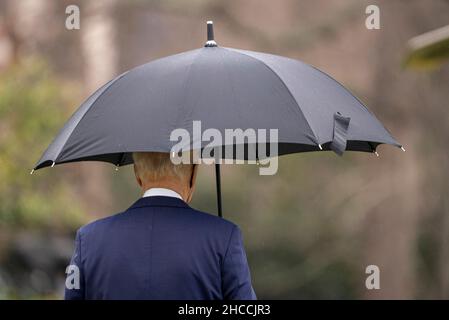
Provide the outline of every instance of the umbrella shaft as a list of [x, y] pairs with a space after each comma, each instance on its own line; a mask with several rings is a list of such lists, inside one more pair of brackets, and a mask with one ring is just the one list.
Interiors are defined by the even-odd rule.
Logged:
[[216, 163], [215, 165], [216, 183], [217, 200], [218, 214], [219, 217], [222, 217], [222, 210], [221, 191], [221, 181], [220, 164]]

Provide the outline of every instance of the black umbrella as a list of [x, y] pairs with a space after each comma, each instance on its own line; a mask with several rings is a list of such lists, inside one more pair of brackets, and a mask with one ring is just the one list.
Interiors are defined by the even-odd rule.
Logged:
[[[208, 22], [208, 40], [203, 48], [165, 57], [137, 67], [108, 82], [89, 97], [72, 116], [44, 153], [33, 170], [68, 162], [95, 160], [109, 162], [118, 167], [132, 163], [132, 152], [170, 152], [177, 142], [169, 140], [173, 129], [181, 128], [193, 133], [193, 121], [201, 121], [202, 129], [214, 128], [225, 135], [225, 130], [231, 128], [278, 129], [277, 155], [300, 152], [332, 150], [341, 155], [344, 150], [369, 152], [376, 153], [377, 145], [388, 144], [403, 148], [367, 108], [343, 86], [326, 74], [311, 66], [300, 61], [270, 54], [220, 47], [214, 42], [212, 22]], [[220, 166], [216, 163], [218, 213], [221, 217]], [[200, 142], [198, 148], [204, 148], [207, 143]], [[257, 143], [255, 159], [265, 156], [257, 153]], [[223, 152], [219, 158], [226, 157]], [[217, 143], [215, 147], [224, 146]]]

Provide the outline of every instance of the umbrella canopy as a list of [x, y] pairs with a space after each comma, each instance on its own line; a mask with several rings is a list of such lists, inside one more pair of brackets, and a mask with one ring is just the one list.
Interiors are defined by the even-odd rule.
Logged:
[[[90, 96], [71, 117], [37, 163], [34, 169], [75, 161], [92, 160], [106, 161], [118, 166], [132, 163], [132, 152], [170, 152], [176, 142], [170, 140], [171, 132], [176, 129], [184, 129], [193, 134], [193, 121], [201, 121], [202, 131], [212, 127], [225, 135], [225, 130], [231, 128], [278, 129], [278, 155], [308, 151], [334, 150], [340, 155], [344, 150], [374, 152], [379, 144], [389, 144], [402, 147], [367, 108], [343, 86], [323, 72], [301, 61], [274, 55], [217, 46], [213, 38], [212, 24], [208, 22], [208, 40], [205, 47], [156, 60], [140, 66], [126, 72], [107, 83]], [[203, 148], [206, 143], [200, 142], [199, 146]]]

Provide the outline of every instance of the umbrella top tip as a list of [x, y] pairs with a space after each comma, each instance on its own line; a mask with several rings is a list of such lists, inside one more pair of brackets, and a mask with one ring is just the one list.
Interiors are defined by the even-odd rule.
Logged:
[[209, 20], [208, 22], [207, 20], [207, 41], [205, 45], [205, 47], [217, 47], [217, 44], [214, 39], [213, 21]]

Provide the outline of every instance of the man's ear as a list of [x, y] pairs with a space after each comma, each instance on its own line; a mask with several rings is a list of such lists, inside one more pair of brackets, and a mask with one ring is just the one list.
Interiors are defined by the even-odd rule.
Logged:
[[134, 165], [133, 167], [135, 175], [136, 180], [140, 187], [142, 188], [142, 181], [138, 175], [137, 172], [136, 166]]
[[196, 183], [196, 179], [198, 170], [198, 166], [197, 164], [193, 164], [192, 173], [191, 185], [190, 186], [191, 188], [195, 188]]
[[196, 179], [198, 170], [198, 166], [197, 164], [193, 164], [192, 173], [190, 183], [190, 190], [189, 195], [187, 199], [187, 203], [190, 203], [192, 199], [196, 184]]

